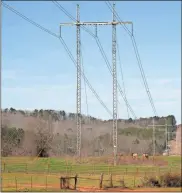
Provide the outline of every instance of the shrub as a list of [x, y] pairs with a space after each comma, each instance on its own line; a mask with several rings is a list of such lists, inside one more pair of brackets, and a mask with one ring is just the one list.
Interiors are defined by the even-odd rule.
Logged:
[[160, 178], [161, 186], [166, 187], [180, 187], [182, 186], [182, 182], [181, 175], [177, 174], [175, 174], [167, 173], [167, 174], [160, 176]]
[[142, 181], [143, 181], [143, 182], [142, 186], [147, 187], [161, 187], [161, 186], [158, 179], [156, 177], [152, 176], [153, 177], [144, 177]]
[[181, 175], [180, 174], [176, 174], [166, 173], [168, 174], [164, 174], [158, 177], [153, 176], [149, 177], [145, 177], [143, 180], [143, 181], [142, 185], [146, 187], [181, 187], [182, 185]]

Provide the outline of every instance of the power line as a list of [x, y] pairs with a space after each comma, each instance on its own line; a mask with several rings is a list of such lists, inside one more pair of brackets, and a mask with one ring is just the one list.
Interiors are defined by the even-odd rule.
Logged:
[[[81, 73], [85, 81], [90, 89], [94, 94], [99, 101], [108, 113], [109, 114], [112, 116], [112, 113], [111, 112], [100, 98], [96, 91], [95, 91], [91, 85], [83, 72], [83, 70]], [[66, 49], [68, 54], [75, 65], [76, 68], [76, 61], [71, 53], [63, 39], [64, 38], [60, 38], [60, 40], [62, 43], [65, 49]]]
[[[146, 79], [145, 72], [144, 72], [142, 64], [138, 50], [138, 49], [135, 38], [133, 32], [133, 25], [132, 28], [132, 33], [124, 23], [122, 26], [126, 32], [127, 32], [130, 37], [132, 41], [132, 43], [134, 50], [137, 60], [140, 71], [143, 81], [145, 89], [149, 98], [150, 103], [152, 107], [153, 111], [155, 115], [156, 116], [157, 116], [157, 112], [153, 101], [152, 96], [150, 92], [148, 84]], [[111, 12], [112, 10], [112, 6], [110, 2], [105, 1], [105, 2], [108, 7]], [[116, 11], [115, 9], [115, 12], [116, 16], [119, 21], [122, 21], [120, 17]]]
[[[3, 2], [1, 2], [3, 6], [13, 12], [17, 15], [19, 16], [33, 25], [37, 27], [45, 32], [46, 32], [54, 37], [58, 38], [66, 51], [72, 61], [75, 65], [76, 68], [76, 61], [71, 53], [71, 52], [68, 47], [63, 38], [51, 31], [47, 29], [30, 19], [16, 10], [10, 6]], [[96, 91], [95, 91], [90, 83], [83, 72], [83, 70], [81, 73], [85, 81], [90, 89], [98, 100], [108, 113], [109, 114], [112, 116], [112, 113], [111, 112], [104, 103], [99, 96]]]
[[[84, 84], [85, 96], [86, 104], [86, 108], [87, 118], [89, 115], [88, 101], [87, 90], [86, 83], [84, 79]], [[84, 66], [83, 59], [82, 48], [83, 50], [83, 45], [84, 44], [80, 43], [81, 57], [81, 62], [83, 73], [85, 74]], [[80, 35], [81, 37], [81, 32]]]
[[[122, 24], [124, 25], [120, 25], [126, 30], [124, 31], [128, 31], [127, 32], [131, 37], [132, 33], [131, 31], [130, 33], [130, 31], [124, 23]], [[110, 2], [108, 1], [109, 2], [105, 1], [106, 4], [112, 13], [112, 6]], [[120, 21], [122, 21], [119, 16], [116, 10], [115, 9], [115, 14], [117, 19]], [[120, 19], [118, 19], [118, 18], [119, 18]]]
[[[56, 1], [52, 1], [54, 5], [55, 4], [63, 13], [64, 11], [65, 16], [66, 14], [67, 16], [68, 17], [72, 20], [76, 22], [78, 21], [67, 11], [67, 10]], [[81, 26], [81, 28], [82, 28], [93, 37], [95, 37], [95, 35], [89, 30], [84, 26]]]
[[[109, 61], [105, 53], [98, 37], [97, 35], [96, 38], [96, 42], [104, 59], [108, 69], [109, 69], [109, 70], [112, 76], [112, 69]], [[129, 103], [126, 97], [126, 96], [122, 90], [120, 85], [118, 81], [116, 81], [117, 83], [118, 89], [125, 102], [126, 105], [129, 109], [135, 119], [137, 118], [135, 113]]]
[[[98, 46], [103, 58], [104, 58], [104, 60], [112, 76], [112, 69], [110, 64], [104, 51], [101, 43], [99, 37], [98, 39], [97, 33], [95, 34], [93, 34], [90, 30], [85, 27], [86, 26], [81, 25], [81, 29], [82, 28], [88, 33], [96, 40], [97, 46]], [[117, 80], [118, 89], [125, 102], [133, 116], [134, 116], [135, 120], [137, 118], [133, 110], [129, 104], [126, 97], [125, 96], [118, 81]], [[57, 1], [51, 1], [64, 13], [72, 20], [76, 22], [76, 19], [67, 11], [66, 11], [64, 7], [60, 5]]]
[[[126, 96], [125, 85], [124, 80], [124, 76], [123, 72], [122, 65], [120, 57], [120, 53], [119, 49], [120, 51], [118, 42], [117, 40], [117, 46], [118, 54], [118, 58], [120, 69], [121, 76], [123, 87], [123, 92], [125, 96], [126, 99], [127, 97]], [[129, 114], [128, 107], [126, 104], [128, 118], [129, 120]]]
[[[84, 30], [90, 34], [95, 39], [101, 53], [108, 68], [112, 76], [112, 70], [111, 66], [103, 49], [102, 44], [101, 44], [96, 32], [95, 36], [89, 29], [88, 30], [85, 26], [81, 26]], [[117, 85], [118, 83], [118, 88], [120, 93], [129, 109], [130, 109], [130, 111], [135, 118], [135, 119], [137, 118], [133, 110], [129, 104], [126, 98], [125, 97], [120, 85], [119, 84], [118, 82]], [[56, 1], [52, 1], [59, 9], [60, 7], [60, 10], [64, 12], [71, 20], [76, 21], [76, 19], [67, 11], [57, 2]]]
[[44, 31], [53, 36], [57, 38], [59, 38], [59, 36], [53, 32], [43, 27], [37, 23], [32, 20], [28, 18], [24, 15], [19, 12], [13, 8], [11, 7], [7, 4], [2, 1], [1, 4], [6, 8], [13, 12], [17, 15], [19, 16], [30, 23]]
[[[67, 46], [62, 37], [60, 37], [54, 33], [48, 30], [35, 22], [31, 20], [14, 9], [8, 5], [2, 2], [3, 6], [4, 6], [27, 21], [40, 29], [41, 29], [51, 35], [59, 39], [61, 42], [66, 51], [75, 65], [76, 68], [78, 68], [78, 67], [77, 63], [74, 58]], [[77, 155], [80, 157], [81, 155], [81, 119], [81, 95], [80, 95], [80, 99], [77, 98]], [[103, 106], [108, 113], [112, 116], [112, 114], [105, 104], [104, 103], [100, 98], [89, 82], [85, 76], [84, 72], [81, 70], [81, 66], [80, 65], [79, 72], [80, 81], [79, 85], [81, 86], [81, 76], [83, 77], [85, 81], [88, 85], [91, 90], [99, 101]], [[77, 89], [77, 96], [78, 98], [78, 87]], [[78, 101], [80, 105], [78, 107]], [[79, 34], [80, 33], [77, 33], [77, 37]], [[81, 94], [81, 88], [80, 90], [80, 94]], [[78, 80], [78, 76], [77, 77], [77, 82]], [[80, 42], [79, 40], [79, 44], [80, 46]], [[77, 51], [79, 50], [78, 48]], [[77, 59], [78, 61], [78, 56]], [[79, 108], [79, 113], [78, 111]], [[78, 75], [78, 71], [77, 74]], [[78, 44], [77, 45], [78, 47]]]
[[[157, 116], [157, 112], [153, 101], [152, 96], [150, 92], [148, 84], [146, 79], [145, 72], [144, 72], [140, 57], [138, 50], [138, 49], [135, 38], [133, 32], [133, 24], [132, 27], [132, 32], [130, 32], [130, 31], [124, 23], [122, 26], [128, 34], [130, 36], [134, 50], [135, 54], [138, 64], [143, 81], [145, 89], [147, 93], [154, 115]], [[155, 122], [154, 117], [153, 120], [153, 155], [155, 155], [155, 128], [154, 124]], [[110, 2], [108, 0], [108, 3], [105, 1], [106, 4], [112, 13], [112, 6]], [[115, 12], [116, 16], [119, 21], [122, 21], [118, 14], [115, 9]]]
[[138, 52], [137, 46], [136, 43], [134, 36], [132, 36], [132, 40], [134, 49], [135, 50], [135, 54], [137, 57], [137, 59], [139, 66], [141, 74], [144, 84], [145, 88], [149, 98], [149, 100], [151, 104], [153, 111], [156, 117], [157, 115], [158, 117], [157, 113], [152, 97], [151, 93], [150, 92], [148, 84], [146, 78], [145, 73], [143, 69], [139, 53]]

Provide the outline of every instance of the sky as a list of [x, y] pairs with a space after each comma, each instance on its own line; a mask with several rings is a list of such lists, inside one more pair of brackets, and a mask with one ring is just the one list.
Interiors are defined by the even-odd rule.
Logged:
[[[6, 8], [2, 7], [2, 108], [12, 108], [29, 110], [36, 109], [47, 109], [64, 110], [67, 112], [76, 112], [76, 68], [58, 39], [39, 29], [21, 18]], [[132, 21], [134, 25], [134, 33], [143, 67], [158, 116], [174, 115], [179, 125], [181, 122], [181, 12], [180, 1], [127, 1], [116, 2], [116, 10], [118, 14], [123, 21]], [[143, 84], [139, 68], [130, 37], [121, 26], [117, 26], [117, 34], [118, 48], [120, 55], [120, 62], [117, 51], [117, 70], [118, 80], [123, 90], [120, 63], [123, 71], [126, 94], [128, 101], [135, 113], [137, 117], [150, 117], [154, 115], [149, 99]], [[82, 57], [85, 75], [95, 90], [112, 113], [112, 77], [101, 54], [94, 38], [81, 29]], [[66, 22], [72, 22], [67, 16], [50, 1], [30, 2], [5, 2], [29, 18], [55, 33], [59, 35], [60, 31], [59, 24]], [[104, 1], [96, 2], [77, 2], [68, 1], [66, 2], [58, 1], [72, 16], [76, 17], [76, 4], [79, 3], [80, 7], [80, 17], [81, 21], [112, 21], [112, 14]], [[86, 85], [86, 89], [88, 104], [88, 111], [89, 115], [99, 118], [110, 120], [111, 116], [98, 101]], [[112, 63], [112, 26], [98, 26], [98, 36], [111, 65]], [[76, 26], [67, 26], [61, 28], [61, 35], [76, 60]], [[127, 109], [124, 101], [118, 91], [118, 118], [128, 119]], [[84, 82], [82, 79], [82, 113], [86, 114], [87, 110], [85, 88]], [[94, 27], [87, 27], [94, 33]], [[131, 30], [131, 25], [127, 27]]]

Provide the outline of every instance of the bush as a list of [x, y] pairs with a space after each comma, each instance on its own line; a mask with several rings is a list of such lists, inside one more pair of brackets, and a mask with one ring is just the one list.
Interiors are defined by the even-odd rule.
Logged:
[[182, 182], [181, 175], [177, 174], [174, 174], [168, 173], [162, 176], [160, 176], [161, 186], [166, 187], [182, 187]]
[[153, 177], [144, 177], [142, 186], [147, 187], [161, 187], [161, 186], [158, 179], [156, 177], [152, 176]]
[[146, 177], [143, 179], [143, 183], [142, 185], [146, 187], [182, 187], [182, 184], [181, 175], [177, 174], [174, 174], [168, 173], [161, 176], [157, 177], [152, 176], [150, 177]]

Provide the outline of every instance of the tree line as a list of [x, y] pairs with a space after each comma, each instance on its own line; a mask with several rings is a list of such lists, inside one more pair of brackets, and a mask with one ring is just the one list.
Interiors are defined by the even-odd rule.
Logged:
[[[8, 108], [3, 109], [2, 112], [7, 113], [17, 114], [18, 113], [23, 114], [21, 115], [26, 116], [39, 117], [47, 120], [50, 119], [53, 121], [68, 120], [76, 120], [77, 114], [75, 113], [67, 113], [67, 112], [63, 110], [57, 111], [50, 109], [39, 109], [41, 110], [35, 109], [32, 111], [17, 110], [17, 109], [11, 107], [11, 108], [8, 109]], [[136, 120], [132, 119], [133, 118], [125, 119], [118, 119], [118, 122], [130, 123], [134, 123], [133, 124], [145, 122], [152, 123], [152, 122], [154, 118], [155, 123], [158, 124], [166, 124], [166, 120], [167, 120], [167, 124], [170, 125], [175, 126], [176, 124], [176, 119], [174, 115], [169, 115], [165, 117], [161, 116], [163, 117], [156, 116], [147, 118], [142, 118], [142, 117]], [[101, 120], [96, 118], [92, 116], [87, 116], [82, 114], [78, 116], [81, 116], [83, 122], [83, 124], [85, 120], [96, 121], [108, 122], [112, 122], [112, 119], [105, 120]]]

